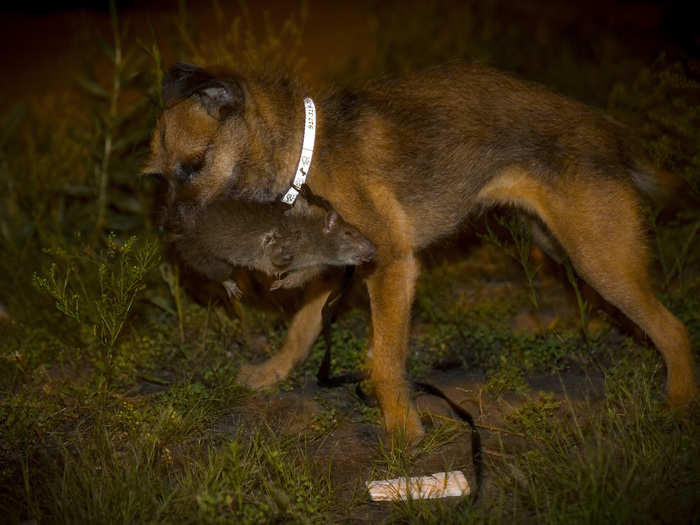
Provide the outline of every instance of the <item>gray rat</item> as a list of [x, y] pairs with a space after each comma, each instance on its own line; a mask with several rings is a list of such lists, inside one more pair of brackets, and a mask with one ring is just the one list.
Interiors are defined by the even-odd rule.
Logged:
[[221, 200], [211, 204], [199, 212], [192, 227], [175, 237], [174, 248], [183, 262], [204, 277], [222, 283], [229, 297], [240, 296], [241, 292], [236, 283], [229, 279], [234, 266], [243, 266], [277, 276], [277, 280], [272, 284], [271, 289], [299, 287], [321, 272], [324, 266], [336, 266], [355, 265], [370, 261], [375, 256], [376, 246], [355, 228], [347, 223], [333, 210], [328, 211], [317, 206], [308, 206], [304, 213], [298, 213], [281, 203], [263, 204], [232, 200]]

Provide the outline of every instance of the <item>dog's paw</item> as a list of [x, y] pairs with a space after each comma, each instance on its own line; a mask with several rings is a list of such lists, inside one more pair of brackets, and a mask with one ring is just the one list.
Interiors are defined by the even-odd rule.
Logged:
[[688, 417], [692, 414], [697, 414], [700, 407], [700, 393], [695, 383], [692, 380], [680, 385], [668, 385], [667, 389], [667, 401], [669, 406], [680, 419], [684, 419]]
[[667, 385], [667, 397], [668, 403], [671, 407], [678, 408], [691, 404], [694, 400], [697, 401], [699, 396], [699, 390], [694, 378], [691, 364], [681, 370], [682, 373], [669, 374]]
[[412, 404], [397, 412], [393, 411], [388, 411], [384, 413], [383, 422], [389, 440], [392, 445], [399, 445], [403, 444], [414, 445], [421, 440], [425, 433], [419, 414]]
[[271, 359], [258, 365], [246, 364], [241, 365], [237, 380], [237, 384], [253, 389], [260, 389], [271, 386], [286, 378], [289, 372]]

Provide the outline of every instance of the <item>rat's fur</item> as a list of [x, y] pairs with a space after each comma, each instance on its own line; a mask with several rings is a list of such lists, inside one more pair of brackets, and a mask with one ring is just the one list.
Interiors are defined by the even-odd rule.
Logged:
[[177, 235], [174, 243], [176, 251], [184, 263], [203, 276], [223, 284], [229, 296], [240, 295], [240, 290], [229, 278], [235, 266], [241, 266], [278, 276], [271, 289], [298, 287], [318, 274], [324, 266], [357, 265], [372, 259], [375, 252], [375, 245], [363, 236], [353, 227], [343, 221], [335, 211], [328, 211], [316, 206], [309, 206], [304, 214], [294, 213], [284, 203], [256, 204], [239, 201], [217, 201], [201, 210], [191, 228]]

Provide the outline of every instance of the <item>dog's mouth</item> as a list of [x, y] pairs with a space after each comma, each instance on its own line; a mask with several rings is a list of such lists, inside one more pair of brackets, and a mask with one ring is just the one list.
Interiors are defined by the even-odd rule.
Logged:
[[[158, 215], [158, 225], [160, 230], [166, 232], [167, 235], [180, 236], [192, 231], [195, 227], [200, 209], [194, 201], [177, 201], [167, 206], [164, 206]], [[173, 240], [177, 240], [176, 236]]]

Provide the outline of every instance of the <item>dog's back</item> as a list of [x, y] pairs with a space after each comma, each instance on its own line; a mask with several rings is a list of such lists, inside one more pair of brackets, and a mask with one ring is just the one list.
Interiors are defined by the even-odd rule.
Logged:
[[479, 194], [489, 182], [506, 171], [520, 170], [529, 172], [541, 185], [556, 184], [558, 179], [573, 178], [595, 184], [603, 179], [655, 191], [655, 173], [625, 127], [604, 114], [538, 86], [483, 66], [450, 65], [431, 69], [398, 81], [389, 80], [372, 84], [359, 93], [339, 92], [329, 98], [322, 124], [324, 140], [330, 145], [343, 144], [351, 147], [333, 148], [333, 169], [362, 168], [352, 175], [334, 175], [337, 180], [361, 178], [364, 184], [382, 184], [415, 219], [412, 225], [415, 246], [420, 248], [455, 230], [469, 214], [486, 203]]

